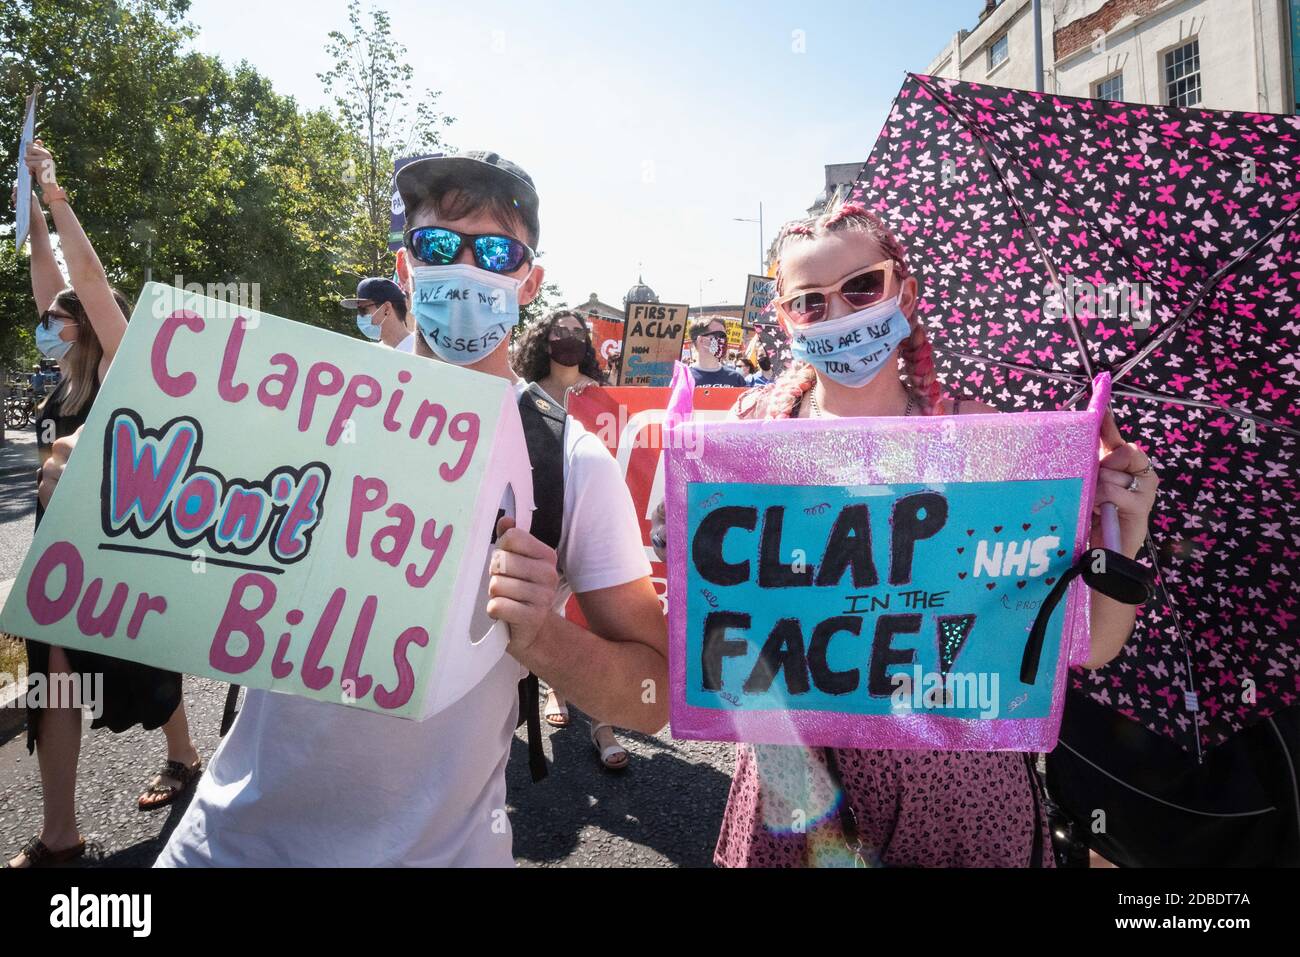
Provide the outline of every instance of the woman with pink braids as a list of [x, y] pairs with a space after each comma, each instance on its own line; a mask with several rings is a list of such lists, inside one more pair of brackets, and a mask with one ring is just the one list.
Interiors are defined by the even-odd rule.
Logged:
[[[889, 866], [1051, 866], [1052, 858], [1042, 799], [1028, 754], [1013, 752], [885, 751], [741, 745], [715, 857], [720, 866], [820, 866], [861, 863]], [[901, 245], [879, 218], [860, 205], [846, 204], [826, 215], [786, 226], [779, 240], [775, 306], [797, 361], [776, 383], [743, 394], [732, 413], [744, 419], [935, 415], [996, 412], [978, 401], [942, 397], [925, 328], [917, 315], [918, 279], [909, 273]], [[1109, 416], [1103, 436], [1110, 451], [1101, 461], [1096, 501], [1118, 505], [1124, 553], [1135, 557], [1143, 541], [1158, 481], [1153, 475], [1131, 491], [1133, 474], [1151, 475], [1149, 459], [1135, 446], [1124, 444]], [[1133, 629], [1134, 609], [1093, 593], [1090, 667], [1099, 667], [1117, 655]], [[1093, 545], [1100, 544], [1099, 523], [1094, 520]]]

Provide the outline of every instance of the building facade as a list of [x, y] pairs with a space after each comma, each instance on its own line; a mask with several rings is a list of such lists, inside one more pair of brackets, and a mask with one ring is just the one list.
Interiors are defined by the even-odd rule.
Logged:
[[[1300, 0], [1040, 0], [1043, 90], [1050, 93], [1157, 104], [1278, 113], [1300, 113]], [[975, 28], [958, 32], [927, 69], [929, 74], [1022, 89], [1036, 89], [1033, 0], [986, 0]]]
[[570, 307], [585, 315], [591, 316], [621, 323], [624, 321], [625, 315], [624, 310], [606, 303], [599, 299], [597, 294], [593, 291], [586, 302]]

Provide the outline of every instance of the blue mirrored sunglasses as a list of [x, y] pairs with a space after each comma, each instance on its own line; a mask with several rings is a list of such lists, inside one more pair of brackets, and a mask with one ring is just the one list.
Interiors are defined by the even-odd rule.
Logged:
[[496, 273], [512, 272], [535, 257], [534, 251], [526, 244], [510, 236], [491, 234], [470, 235], [441, 227], [426, 226], [408, 229], [404, 234], [405, 246], [414, 258], [421, 263], [431, 265], [445, 265], [453, 263], [465, 244], [470, 244], [477, 267]]

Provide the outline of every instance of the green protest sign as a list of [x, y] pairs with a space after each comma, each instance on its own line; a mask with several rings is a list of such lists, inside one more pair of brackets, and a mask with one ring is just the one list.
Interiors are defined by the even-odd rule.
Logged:
[[405, 717], [423, 717], [443, 708], [475, 685], [504, 652], [505, 628], [485, 617], [484, 576], [498, 507], [510, 489], [524, 528], [532, 508], [531, 478], [515, 391], [502, 379], [409, 355], [162, 285], [146, 285], [123, 341], [0, 617], [0, 629], [35, 640]]

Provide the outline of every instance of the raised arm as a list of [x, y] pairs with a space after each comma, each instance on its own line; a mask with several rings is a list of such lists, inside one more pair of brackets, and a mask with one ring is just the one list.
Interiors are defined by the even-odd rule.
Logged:
[[101, 377], [111, 362], [126, 331], [126, 320], [118, 306], [101, 263], [70, 205], [66, 193], [57, 182], [53, 157], [39, 139], [29, 146], [26, 160], [36, 182], [40, 183], [42, 195], [51, 212], [60, 240], [71, 283], [102, 346], [104, 358], [101, 364]]
[[33, 296], [38, 316], [43, 315], [66, 284], [64, 277], [54, 256], [44, 211], [36, 195], [33, 191], [29, 197], [30, 207], [30, 270]]

